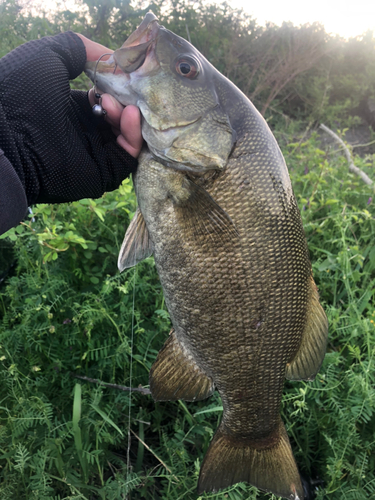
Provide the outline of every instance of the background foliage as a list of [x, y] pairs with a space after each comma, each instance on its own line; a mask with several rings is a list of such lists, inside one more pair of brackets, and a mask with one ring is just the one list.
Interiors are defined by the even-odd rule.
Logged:
[[[127, 386], [147, 386], [149, 370], [171, 327], [152, 257], [119, 276], [116, 269], [117, 255], [126, 227], [136, 208], [129, 179], [118, 190], [98, 199], [55, 206], [37, 205], [28, 219], [0, 239], [0, 498], [49, 500], [76, 499], [194, 499], [200, 464], [221, 416], [221, 403], [217, 394], [202, 403], [154, 403], [150, 396], [125, 392], [75, 378], [75, 374]], [[365, 102], [375, 96], [374, 36], [370, 34], [346, 41], [328, 35], [320, 25], [296, 27], [291, 25], [259, 27], [255, 20], [223, 3], [221, 7], [175, 0], [162, 10], [162, 2], [151, 4], [165, 26], [189, 39], [227, 76], [248, 94], [269, 120], [285, 155], [303, 219], [315, 276], [330, 323], [329, 344], [324, 364], [314, 383], [286, 383], [282, 412], [300, 469], [306, 477], [323, 479], [316, 498], [362, 500], [375, 497], [375, 401], [374, 216], [373, 189], [349, 173], [343, 156], [329, 147], [323, 148], [318, 132], [312, 132], [318, 120], [341, 127], [358, 122]], [[28, 40], [71, 28], [116, 49], [149, 9], [147, 5], [132, 7], [124, 0], [81, 1], [75, 13], [61, 9], [49, 15], [28, 11], [13, 0], [0, 3], [0, 55]], [[270, 498], [241, 483], [219, 494], [202, 495], [208, 499]], [[355, 156], [355, 164], [373, 177], [374, 155]], [[86, 81], [81, 76], [74, 85], [83, 89]], [[132, 438], [128, 450], [128, 427]]]

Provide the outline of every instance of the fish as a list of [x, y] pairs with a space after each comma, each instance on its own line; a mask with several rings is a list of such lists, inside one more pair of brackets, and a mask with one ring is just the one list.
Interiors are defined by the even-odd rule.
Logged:
[[149, 12], [135, 31], [107, 61], [86, 64], [86, 72], [101, 91], [110, 93], [124, 105], [137, 105], [142, 114], [142, 132], [146, 145], [139, 158], [139, 165], [133, 177], [138, 207], [125, 235], [118, 262], [119, 270], [127, 269], [153, 254], [173, 327], [150, 371], [150, 390], [155, 401], [201, 401], [218, 391], [223, 405], [222, 419], [202, 462], [198, 483], [198, 493], [216, 491], [240, 482], [247, 482], [267, 492], [293, 500], [303, 500], [304, 494], [298, 469], [280, 412], [284, 380], [313, 380], [320, 368], [326, 351], [328, 324], [314, 280], [301, 217], [283, 156], [269, 126], [247, 97], [223, 75], [189, 42], [161, 26], [153, 13]]

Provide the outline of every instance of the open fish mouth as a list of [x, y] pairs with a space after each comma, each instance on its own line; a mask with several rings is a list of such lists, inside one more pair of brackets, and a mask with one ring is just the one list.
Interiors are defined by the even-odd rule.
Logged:
[[[144, 76], [156, 68], [159, 64], [156, 58], [154, 49], [156, 45], [160, 26], [155, 15], [150, 11], [145, 17], [139, 26], [128, 38], [124, 43], [122, 47], [118, 49], [106, 60], [91, 61], [86, 63], [85, 71], [96, 87], [102, 91], [107, 91], [108, 84], [104, 83], [106, 79], [110, 82], [111, 90], [114, 85], [115, 89], [121, 85], [122, 93], [124, 85], [132, 80], [129, 75], [142, 68], [142, 72], [137, 76]], [[125, 105], [134, 103], [132, 102], [123, 102], [119, 93], [118, 100]], [[121, 83], [115, 84], [117, 78]]]
[[157, 23], [158, 19], [152, 12], [148, 12], [138, 27], [127, 39], [124, 43], [122, 47], [123, 48], [139, 45], [146, 42], [156, 38], [156, 36], [161, 26]]
[[115, 61], [125, 73], [130, 73], [136, 70], [143, 65], [148, 52], [156, 42], [157, 37], [160, 29], [156, 16], [151, 12], [148, 12], [139, 27], [130, 35], [121, 48], [116, 50], [114, 54], [114, 59]]

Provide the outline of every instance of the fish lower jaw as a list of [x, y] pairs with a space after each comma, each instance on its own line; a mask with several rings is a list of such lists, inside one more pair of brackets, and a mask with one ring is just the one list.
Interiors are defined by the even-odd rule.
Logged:
[[97, 89], [100, 89], [102, 93], [107, 93], [111, 95], [117, 99], [122, 105], [126, 106], [131, 104], [136, 106], [138, 102], [138, 97], [128, 88], [126, 84], [128, 79], [127, 75], [123, 74], [101, 73], [96, 73], [95, 83], [94, 80], [94, 71], [91, 69], [85, 69], [86, 74], [94, 83]]

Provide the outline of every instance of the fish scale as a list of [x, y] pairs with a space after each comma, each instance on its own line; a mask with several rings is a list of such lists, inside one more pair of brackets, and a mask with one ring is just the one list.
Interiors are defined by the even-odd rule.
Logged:
[[88, 62], [87, 72], [102, 90], [111, 93], [124, 104], [138, 104], [143, 116], [142, 131], [147, 144], [141, 154], [134, 182], [139, 207], [127, 231], [119, 256], [119, 269], [124, 269], [153, 254], [173, 327], [150, 372], [150, 389], [155, 400], [199, 400], [208, 397], [217, 389], [223, 402], [223, 416], [202, 463], [197, 492], [219, 490], [240, 481], [247, 481], [262, 489], [293, 500], [303, 500], [302, 485], [286, 431], [280, 417], [280, 409], [284, 380], [309, 380], [315, 378], [324, 357], [328, 327], [313, 278], [301, 218], [282, 154], [268, 126], [249, 100], [208, 62], [191, 44], [160, 26], [152, 13], [148, 13], [138, 28], [109, 61], [98, 63], [94, 71]]
[[[251, 209], [258, 204], [250, 199], [247, 213], [242, 201], [243, 212], [238, 216], [237, 203], [238, 192], [236, 178], [250, 167], [244, 162], [233, 171], [229, 168], [216, 180], [208, 192], [231, 217], [240, 235], [238, 258], [232, 243], [228, 241], [229, 248], [223, 246], [218, 250], [198, 240], [193, 248], [190, 240], [183, 234], [176, 240], [182, 242], [182, 249], [174, 241], [172, 246], [168, 239], [169, 225], [179, 224], [170, 220], [170, 210], [164, 220], [163, 213], [148, 226], [150, 233], [155, 235], [155, 259], [173, 324], [181, 343], [187, 343], [197, 361], [213, 379], [222, 397], [225, 410], [223, 420], [228, 429], [242, 436], [252, 437], [251, 428], [255, 427], [255, 435], [259, 440], [259, 427], [266, 436], [279, 425], [279, 409], [284, 377], [284, 366], [298, 346], [300, 333], [303, 327], [304, 317], [294, 327], [298, 335], [294, 343], [290, 342], [293, 317], [290, 312], [296, 309], [293, 296], [298, 300], [300, 309], [304, 291], [307, 299], [307, 282], [310, 275], [309, 267], [305, 273], [305, 291], [299, 287], [294, 293], [289, 262], [291, 258], [291, 247], [284, 244], [276, 230], [274, 236], [275, 243], [280, 246], [279, 253], [272, 251], [271, 255], [285, 264], [278, 267], [283, 290], [277, 289], [273, 292], [267, 284], [267, 275], [261, 254], [264, 250], [261, 232], [258, 228], [253, 236], [258, 243], [247, 251], [249, 261], [256, 261], [256, 266], [244, 265], [244, 257], [240, 247], [247, 247], [247, 234], [253, 230], [254, 217]], [[148, 205], [155, 187], [154, 181], [149, 178], [150, 166], [144, 167], [142, 161], [135, 178], [138, 202], [147, 224], [147, 211], [154, 211], [152, 207], [143, 207], [143, 198]], [[261, 330], [241, 328], [241, 324], [258, 322], [258, 305], [266, 309], [266, 316], [272, 315], [273, 321], [265, 318], [269, 326]], [[212, 312], [209, 337], [203, 329], [200, 317], [190, 313], [203, 302], [207, 311]], [[284, 354], [276, 359], [272, 353], [267, 355], [267, 347], [275, 344], [274, 335], [282, 337], [285, 327], [290, 335], [278, 344], [279, 354], [285, 344]], [[232, 404], [232, 394], [241, 386], [246, 388], [251, 384], [255, 385], [253, 391], [247, 389], [247, 397], [238, 408]], [[265, 356], [257, 359], [251, 371], [240, 369], [249, 362], [248, 355], [241, 355], [240, 345], [254, 357], [259, 349], [265, 351]], [[171, 171], [158, 165], [156, 175], [159, 181], [163, 168], [167, 176], [184, 174]], [[214, 296], [211, 286], [206, 288], [202, 282], [202, 271], [206, 282], [210, 278], [216, 282]], [[180, 260], [186, 240], [190, 243], [188, 256], [184, 256], [182, 266]], [[266, 387], [269, 397], [266, 402], [259, 397]], [[216, 361], [225, 350], [225, 363], [218, 365]], [[261, 212], [257, 210], [258, 225], [263, 228], [265, 224], [259, 219]], [[233, 307], [241, 321], [233, 322]], [[266, 234], [269, 247], [274, 247], [273, 243]], [[281, 224], [283, 239], [288, 235]], [[161, 263], [157, 258], [160, 252], [164, 257]], [[290, 302], [284, 303], [286, 293]], [[229, 374], [227, 365], [233, 366]], [[159, 239], [164, 244], [159, 249]], [[225, 185], [225, 197], [221, 196]], [[173, 276], [171, 272], [171, 262], [173, 262]], [[190, 271], [186, 280], [186, 269]], [[253, 411], [256, 401], [257, 411]], [[241, 367], [236, 370], [237, 363]], [[143, 181], [148, 187], [142, 186]]]

